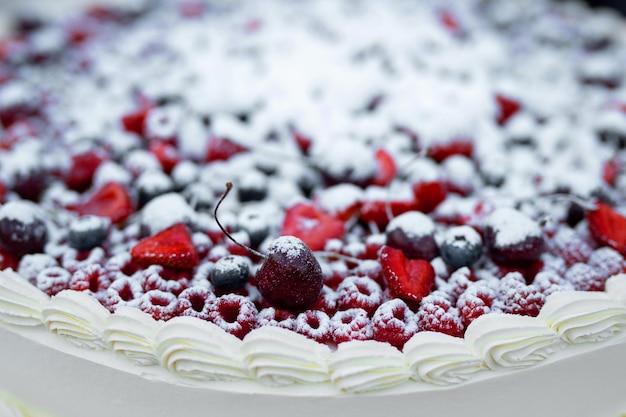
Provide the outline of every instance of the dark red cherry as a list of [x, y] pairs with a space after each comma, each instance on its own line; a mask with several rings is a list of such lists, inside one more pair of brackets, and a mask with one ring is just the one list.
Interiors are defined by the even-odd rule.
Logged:
[[16, 256], [21, 256], [28, 253], [35, 253], [42, 252], [48, 237], [47, 227], [38, 210], [35, 205], [27, 202], [19, 201], [14, 201], [4, 204], [0, 210], [0, 248], [9, 253]]
[[281, 236], [272, 242], [268, 248], [265, 260], [257, 272], [255, 278], [257, 287], [264, 298], [275, 307], [289, 309], [302, 309], [313, 304], [320, 295], [323, 285], [323, 278], [321, 268], [312, 251], [298, 238], [291, 236]]

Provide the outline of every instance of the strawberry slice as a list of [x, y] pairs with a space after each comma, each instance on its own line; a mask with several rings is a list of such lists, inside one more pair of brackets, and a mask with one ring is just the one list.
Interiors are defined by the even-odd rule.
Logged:
[[303, 154], [308, 155], [311, 146], [313, 142], [311, 138], [307, 136], [292, 126], [291, 131], [293, 138]]
[[71, 167], [66, 174], [64, 179], [68, 187], [73, 190], [82, 192], [89, 188], [91, 185], [94, 173], [100, 164], [106, 160], [106, 157], [99, 152], [94, 150], [90, 150], [83, 153], [73, 155]]
[[95, 215], [109, 218], [114, 224], [124, 220], [134, 212], [131, 198], [124, 186], [116, 182], [108, 182], [84, 201], [67, 206], [68, 210], [76, 211], [81, 215]]
[[445, 142], [433, 144], [428, 151], [429, 157], [439, 163], [451, 156], [456, 155], [461, 155], [470, 158], [473, 152], [473, 143], [471, 139], [467, 138], [455, 138]]
[[598, 201], [596, 209], [588, 212], [587, 217], [589, 229], [593, 237], [601, 244], [612, 247], [623, 255], [626, 255], [626, 217], [616, 211], [608, 205]]
[[240, 145], [229, 139], [215, 136], [212, 136], [209, 140], [206, 158], [206, 162], [221, 161], [225, 161], [237, 154], [247, 151], [248, 149]]
[[413, 184], [412, 188], [417, 204], [417, 209], [424, 213], [431, 213], [440, 203], [444, 201], [447, 195], [446, 187], [439, 181], [424, 181]]
[[122, 125], [125, 131], [136, 134], [143, 137], [145, 134], [145, 122], [148, 115], [153, 106], [146, 105], [134, 111], [123, 116], [121, 120]]
[[397, 167], [394, 159], [392, 155], [386, 150], [381, 148], [375, 152], [375, 158], [377, 162], [377, 171], [374, 177], [371, 182], [374, 185], [383, 186], [387, 186], [396, 177], [397, 173]]
[[183, 159], [178, 149], [173, 145], [167, 142], [163, 141], [155, 141], [150, 147], [150, 152], [157, 158], [161, 165], [165, 173], [170, 174], [176, 165]]
[[177, 223], [163, 230], [152, 236], [138, 242], [131, 250], [131, 257], [132, 261], [139, 265], [146, 267], [154, 264], [173, 269], [190, 269], [196, 266], [199, 262], [199, 257], [190, 233], [187, 227], [184, 223]]
[[501, 94], [496, 94], [495, 98], [499, 108], [499, 110], [496, 121], [501, 126], [505, 125], [509, 119], [515, 115], [521, 108], [521, 104], [517, 101], [509, 97], [505, 96]]
[[338, 239], [343, 237], [345, 233], [345, 227], [343, 222], [310, 204], [304, 203], [298, 203], [286, 210], [285, 217], [282, 227], [281, 235], [290, 235], [300, 238], [312, 251], [323, 250], [327, 241], [334, 238]]
[[395, 297], [400, 298], [408, 302], [414, 302], [418, 303], [431, 292], [435, 285], [435, 271], [431, 264], [427, 261], [421, 259], [411, 260], [406, 257], [401, 250], [393, 248], [389, 246], [383, 246], [381, 250], [380, 257], [383, 275], [389, 286], [390, 291]]
[[392, 200], [388, 201], [384, 200], [371, 200], [363, 202], [360, 209], [360, 219], [366, 223], [374, 223], [378, 228], [383, 229], [393, 217], [397, 216], [406, 212], [419, 209], [417, 203], [412, 199], [408, 200]]
[[617, 179], [620, 173], [621, 169], [620, 162], [616, 158], [612, 158], [604, 162], [602, 169], [602, 178], [606, 184], [612, 187], [615, 187]]

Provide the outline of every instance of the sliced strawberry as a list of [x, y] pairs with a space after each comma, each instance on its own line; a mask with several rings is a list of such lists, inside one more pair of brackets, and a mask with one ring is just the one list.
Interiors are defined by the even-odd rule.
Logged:
[[6, 194], [7, 190], [7, 188], [4, 182], [0, 181], [0, 204], [4, 203], [5, 201]]
[[392, 295], [409, 302], [414, 302], [418, 303], [431, 292], [435, 285], [435, 272], [433, 267], [428, 261], [422, 260], [411, 260], [405, 257], [401, 250], [393, 248], [385, 245], [381, 250], [380, 260], [382, 265], [383, 275], [387, 282]]
[[416, 183], [412, 187], [418, 210], [425, 213], [431, 213], [440, 203], [444, 201], [447, 195], [447, 190], [443, 183], [439, 181], [425, 181]]
[[367, 223], [372, 223], [380, 228], [384, 228], [392, 218], [408, 211], [417, 210], [418, 206], [414, 200], [410, 199], [411, 200], [393, 200], [389, 201], [383, 200], [374, 200], [366, 201], [361, 205], [360, 216], [361, 220]]
[[115, 182], [109, 182], [103, 186], [85, 200], [76, 204], [70, 205], [66, 208], [77, 212], [81, 215], [85, 215], [90, 214], [109, 218], [114, 224], [124, 220], [133, 213], [133, 205], [129, 194], [124, 186]]
[[281, 234], [294, 236], [299, 238], [313, 251], [324, 249], [327, 241], [334, 238], [338, 239], [343, 237], [345, 233], [345, 227], [343, 222], [313, 206], [313, 205], [305, 203], [299, 203], [286, 210], [285, 217], [282, 227]]
[[602, 178], [606, 184], [612, 187], [615, 187], [616, 181], [618, 176], [620, 172], [620, 163], [614, 157], [604, 162], [602, 170]]
[[70, 189], [82, 192], [89, 188], [92, 183], [93, 176], [99, 165], [107, 159], [106, 156], [101, 153], [94, 150], [90, 150], [83, 153], [73, 155], [72, 160], [71, 167], [66, 174], [64, 179], [67, 185]]
[[496, 121], [501, 126], [506, 124], [510, 118], [514, 116], [521, 108], [521, 104], [516, 100], [501, 94], [496, 94], [495, 98], [499, 108], [499, 110]]
[[149, 113], [152, 108], [150, 105], [146, 105], [139, 108], [139, 109], [127, 114], [123, 116], [121, 120], [123, 128], [128, 132], [136, 134], [143, 137], [145, 134], [145, 121]]
[[247, 151], [248, 149], [236, 143], [229, 139], [215, 136], [209, 138], [209, 142], [206, 157], [206, 162], [221, 161], [225, 161], [237, 154]]
[[291, 128], [292, 135], [297, 144], [304, 154], [308, 154], [310, 148], [312, 144], [312, 140], [301, 132], [295, 128]]
[[164, 141], [155, 141], [150, 147], [150, 152], [157, 158], [161, 165], [163, 169], [163, 171], [169, 174], [178, 163], [182, 160], [182, 156], [176, 147], [169, 143]]
[[455, 138], [446, 142], [433, 144], [428, 151], [428, 155], [437, 162], [441, 162], [453, 155], [460, 155], [468, 157], [471, 157], [473, 152], [473, 141], [468, 138]]
[[587, 218], [591, 234], [601, 244], [612, 247], [623, 255], [626, 255], [626, 217], [616, 211], [608, 205], [598, 201], [596, 210], [592, 210], [587, 213]]
[[397, 167], [395, 161], [393, 157], [389, 152], [384, 149], [380, 148], [375, 153], [375, 158], [377, 162], [377, 170], [375, 175], [371, 182], [374, 185], [382, 186], [386, 186], [396, 177], [397, 173]]
[[176, 269], [189, 269], [195, 267], [199, 262], [199, 258], [190, 233], [186, 225], [182, 223], [178, 223], [161, 231], [156, 234], [137, 243], [131, 250], [131, 257], [134, 262], [145, 267], [156, 264], [167, 268]]

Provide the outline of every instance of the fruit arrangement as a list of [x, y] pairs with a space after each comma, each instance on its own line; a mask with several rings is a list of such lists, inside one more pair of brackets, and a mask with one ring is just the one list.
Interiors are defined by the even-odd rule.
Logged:
[[[405, 68], [415, 57], [396, 51], [382, 33], [379, 45], [351, 45], [346, 52], [327, 41], [323, 28], [313, 27], [299, 37], [334, 60], [321, 82], [317, 70], [294, 83], [283, 80], [285, 68], [296, 73], [307, 54], [272, 50], [278, 16], [254, 10], [209, 10], [200, 2], [182, 1], [162, 7], [94, 8], [65, 23], [23, 22], [14, 36], [0, 43], [0, 268], [13, 268], [49, 296], [67, 290], [87, 292], [112, 312], [130, 304], [163, 321], [182, 315], [207, 320], [241, 338], [259, 326], [281, 326], [332, 346], [350, 340], [378, 340], [400, 348], [417, 332], [429, 330], [462, 337], [468, 325], [482, 314], [506, 313], [537, 316], [549, 294], [562, 290], [603, 291], [606, 278], [626, 270], [626, 217], [623, 212], [625, 105], [609, 98], [619, 82], [609, 74], [589, 74], [577, 67], [563, 95], [581, 98], [575, 109], [547, 109], [530, 93], [506, 87], [506, 77], [487, 84], [484, 74], [521, 59], [535, 59], [551, 47], [530, 32], [525, 37], [487, 13], [481, 26], [452, 9], [426, 16], [442, 54], [485, 46], [474, 41], [471, 33], [497, 33], [505, 46], [528, 42], [537, 52], [512, 49], [486, 71], [426, 61], [421, 69]], [[586, 60], [602, 60], [613, 48], [611, 31], [592, 33], [555, 31], [556, 41], [568, 42], [565, 57], [583, 53]], [[208, 21], [232, 35], [234, 46], [209, 43], [215, 33], [203, 28]], [[171, 31], [166, 41], [143, 26], [143, 22], [161, 22]], [[348, 88], [352, 75], [360, 84], [372, 78], [372, 85], [357, 94]], [[598, 126], [588, 123], [588, 116], [621, 120]], [[563, 24], [569, 9], [542, 18]], [[433, 94], [432, 102], [415, 101], [413, 90]], [[126, 65], [144, 62], [136, 75], [125, 74]], [[568, 137], [564, 122], [572, 123], [582, 133]], [[535, 68], [538, 89], [549, 68]], [[309, 90], [283, 92], [283, 82], [294, 88], [303, 83]], [[225, 28], [213, 21], [213, 16], [231, 16]], [[213, 82], [213, 76], [231, 81], [231, 88]], [[208, 59], [214, 75], [206, 74], [201, 60]], [[335, 112], [337, 120], [327, 120], [326, 105]], [[277, 92], [260, 91], [259, 79]], [[275, 71], [251, 73], [265, 64]], [[414, 106], [407, 118], [405, 102]]]

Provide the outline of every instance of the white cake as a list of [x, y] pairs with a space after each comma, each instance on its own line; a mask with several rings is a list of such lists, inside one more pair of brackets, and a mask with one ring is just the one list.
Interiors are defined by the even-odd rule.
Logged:
[[[172, 2], [129, 2], [68, 17], [48, 14], [23, 20], [18, 33], [0, 45], [0, 268], [0, 417], [25, 417], [254, 415], [259, 416], [377, 416], [395, 413], [433, 415], [620, 417], [626, 415], [623, 381], [626, 370], [626, 157], [626, 91], [620, 71], [626, 59], [624, 21], [609, 10], [593, 11], [577, 3], [469, 0], [457, 3], [394, 1], [274, 0], [262, 3], [183, 0]], [[298, 283], [290, 271], [265, 267], [277, 252], [285, 264], [314, 256]], [[220, 262], [233, 254], [241, 276]], [[236, 196], [224, 194], [224, 184], [233, 182]]]

